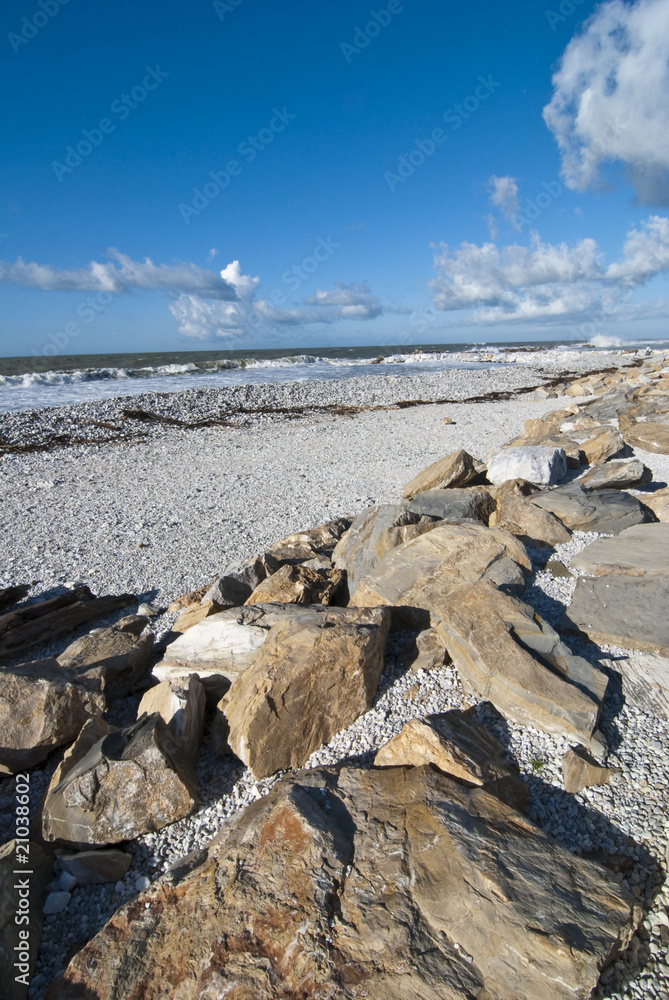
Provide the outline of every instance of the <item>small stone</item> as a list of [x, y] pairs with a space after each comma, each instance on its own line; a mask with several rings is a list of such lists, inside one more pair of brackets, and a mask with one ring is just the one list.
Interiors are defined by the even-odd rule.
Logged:
[[442, 424], [449, 425], [453, 425], [456, 423], [454, 419], [448, 416], [446, 416], [442, 418]]
[[161, 613], [159, 608], [148, 602], [143, 602], [138, 605], [137, 614], [149, 617], [155, 617]]
[[67, 871], [63, 871], [59, 879], [59, 883], [63, 891], [67, 892], [71, 892], [73, 888], [77, 885], [77, 879], [72, 874]]
[[66, 909], [71, 899], [71, 894], [67, 891], [55, 891], [48, 894], [42, 911], [45, 916], [54, 915], [59, 913]]
[[577, 794], [587, 787], [609, 784], [612, 775], [622, 773], [619, 768], [609, 768], [601, 765], [581, 746], [569, 751], [562, 757], [562, 764], [565, 790], [570, 794]]
[[136, 890], [139, 892], [143, 891], [149, 888], [151, 884], [150, 879], [146, 876], [139, 876], [135, 881], [134, 885]]

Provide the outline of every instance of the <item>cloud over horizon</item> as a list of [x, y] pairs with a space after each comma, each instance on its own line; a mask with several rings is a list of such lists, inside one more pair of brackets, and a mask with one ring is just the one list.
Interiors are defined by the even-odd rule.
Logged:
[[636, 313], [641, 314], [643, 307], [635, 307], [628, 302], [629, 290], [644, 285], [655, 276], [669, 272], [669, 218], [651, 215], [640, 227], [629, 231], [619, 260], [605, 267], [602, 253], [594, 239], [584, 238], [574, 245], [545, 243], [534, 232], [531, 247], [512, 245], [500, 248], [493, 242], [478, 245], [465, 242], [454, 250], [444, 244], [437, 247], [434, 259], [437, 276], [430, 284], [435, 308], [442, 311], [472, 310], [469, 323], [491, 324], [505, 322], [570, 319], [594, 311], [610, 319], [629, 318]]
[[632, 4], [609, 0], [599, 6], [585, 24], [582, 31], [569, 42], [553, 79], [554, 95], [543, 111], [544, 120], [556, 139], [562, 158], [562, 175], [568, 187], [579, 191], [602, 186], [601, 169], [606, 162], [617, 162], [623, 165], [641, 204], [669, 206], [669, 4], [664, 0], [639, 0]]

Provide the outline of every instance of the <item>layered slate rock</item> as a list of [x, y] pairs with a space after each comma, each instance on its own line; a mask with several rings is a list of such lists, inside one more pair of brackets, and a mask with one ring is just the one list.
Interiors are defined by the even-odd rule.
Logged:
[[222, 608], [233, 607], [243, 604], [257, 586], [267, 575], [267, 570], [264, 560], [259, 555], [249, 559], [236, 561], [227, 566], [220, 577], [214, 582], [201, 599], [202, 603], [213, 601]]
[[465, 691], [490, 702], [508, 719], [556, 734], [574, 737], [587, 746], [600, 745], [595, 733], [602, 701], [608, 681], [607, 675], [582, 658], [573, 655], [554, 630], [536, 614], [531, 607], [485, 583], [480, 583], [473, 587], [461, 587], [453, 591], [440, 606], [441, 619], [437, 628], [456, 666]]
[[347, 609], [315, 605], [303, 605], [271, 603], [228, 609], [208, 618], [168, 645], [163, 658], [153, 669], [153, 674], [159, 681], [183, 678], [194, 672], [204, 686], [209, 705], [215, 706], [237, 677], [252, 665], [272, 626], [279, 622], [288, 620], [305, 624], [320, 621], [336, 622]]
[[420, 492], [406, 507], [410, 513], [428, 516], [451, 522], [472, 521], [488, 524], [490, 515], [495, 508], [495, 502], [489, 491], [481, 488], [472, 487], [468, 488], [433, 489]]
[[11, 840], [0, 847], [0, 968], [4, 969], [2, 980], [2, 995], [5, 1000], [27, 1000], [28, 986], [34, 974], [42, 931], [42, 909], [46, 888], [53, 866], [53, 857], [36, 842]]
[[260, 583], [247, 599], [246, 604], [270, 603], [274, 602], [308, 604], [330, 604], [342, 581], [343, 574], [340, 570], [320, 571], [297, 564], [286, 563]]
[[336, 622], [324, 620], [308, 623], [285, 621], [272, 627], [256, 660], [234, 683], [221, 705], [229, 726], [229, 744], [237, 756], [250, 767], [257, 779], [284, 769], [303, 765], [312, 752], [371, 707], [381, 673], [390, 619], [387, 609], [363, 609], [346, 609]]
[[54, 658], [31, 662], [0, 672], [0, 771], [13, 773], [33, 767], [45, 759], [50, 752], [74, 739], [91, 714], [100, 714], [104, 707], [103, 699], [68, 679]]
[[[46, 841], [59, 841], [79, 845], [112, 845], [157, 830], [190, 814], [198, 801], [193, 773], [183, 759], [183, 753], [160, 715], [155, 713], [124, 729], [109, 733], [92, 745], [48, 791], [43, 810], [43, 834]], [[72, 761], [79, 756], [75, 751]]]
[[137, 710], [138, 719], [144, 714], [149, 715], [157, 712], [166, 723], [189, 761], [194, 761], [203, 736], [206, 704], [205, 689], [194, 673], [187, 678], [162, 682], [144, 693]]
[[535, 494], [530, 502], [552, 513], [571, 530], [590, 531], [615, 534], [633, 525], [643, 523], [646, 519], [646, 514], [638, 499], [626, 493], [608, 490], [587, 491], [578, 481], [570, 484]]
[[609, 768], [600, 764], [582, 747], [578, 747], [567, 752], [562, 759], [562, 766], [565, 791], [571, 794], [577, 794], [587, 787], [607, 785], [613, 775], [622, 773], [619, 768]]
[[650, 653], [640, 653], [625, 657], [621, 657], [614, 660], [602, 660], [603, 665], [612, 671], [619, 673], [622, 677], [623, 694], [627, 703], [641, 711], [653, 715], [657, 715], [669, 721], [669, 657]]
[[669, 597], [669, 524], [656, 523], [635, 526], [610, 539], [598, 539], [572, 560], [572, 566], [589, 575], [578, 580], [571, 604], [564, 616], [565, 627], [583, 632], [596, 641], [653, 652], [669, 651], [669, 618], [666, 613]]
[[624, 449], [625, 443], [621, 434], [613, 428], [609, 427], [604, 429], [581, 444], [581, 448], [590, 466], [598, 466], [619, 454]]
[[281, 566], [285, 564], [296, 564], [308, 561], [320, 556], [330, 556], [338, 542], [351, 525], [351, 520], [347, 518], [339, 518], [305, 531], [296, 533], [273, 544], [265, 553], [264, 560], [270, 572], [274, 572]]
[[431, 530], [438, 522], [434, 516], [409, 511], [406, 504], [384, 504], [371, 507], [361, 512], [354, 520], [333, 551], [332, 557], [334, 566], [346, 572], [349, 594], [354, 595], [362, 578], [371, 571], [382, 556], [392, 548], [413, 537]]
[[549, 511], [543, 509], [511, 493], [500, 496], [497, 502], [495, 521], [495, 526], [505, 529], [517, 537], [526, 545], [544, 547], [553, 547], [569, 540], [571, 533], [562, 522]]
[[610, 460], [602, 465], [593, 467], [577, 480], [587, 490], [612, 489], [623, 489], [644, 484], [651, 481], [652, 473], [642, 462], [637, 459]]
[[521, 780], [518, 768], [506, 759], [503, 746], [474, 717], [472, 709], [464, 712], [455, 710], [411, 720], [376, 753], [375, 767], [433, 765], [446, 774], [469, 787], [481, 787], [513, 808], [524, 811], [529, 801], [529, 790], [527, 784]]
[[507, 480], [520, 478], [537, 485], [546, 486], [558, 483], [564, 478], [567, 472], [566, 454], [562, 448], [538, 446], [504, 448], [491, 457], [488, 462], [487, 477], [492, 484], [499, 485]]
[[625, 947], [640, 916], [628, 891], [601, 865], [569, 853], [521, 815], [480, 789], [468, 789], [430, 767], [359, 768], [307, 770], [276, 784], [264, 798], [244, 811], [227, 833], [213, 840], [207, 851], [183, 860], [168, 879], [119, 909], [104, 928], [77, 955], [47, 993], [48, 1000], [113, 1000], [122, 995], [148, 1000], [201, 1000], [206, 996], [267, 1000], [277, 997], [299, 997], [303, 1000], [462, 1000], [468, 998], [503, 1000], [573, 1000], [590, 994], [605, 963]]
[[443, 641], [435, 628], [429, 628], [421, 631], [416, 635], [414, 640], [401, 652], [399, 659], [400, 666], [413, 672], [424, 670], [428, 671], [444, 665], [447, 655]]
[[440, 524], [431, 531], [388, 552], [362, 581], [350, 603], [355, 607], [394, 606], [396, 622], [408, 627], [423, 628], [440, 620], [442, 603], [449, 591], [463, 584], [486, 580], [496, 585], [522, 590], [525, 584], [524, 573], [529, 572], [531, 565], [525, 547], [517, 538], [502, 529], [475, 524]]
[[425, 490], [440, 489], [455, 487], [463, 487], [477, 478], [483, 468], [466, 450], [460, 449], [433, 463], [424, 469], [405, 486], [403, 494], [405, 498], [412, 498]]
[[59, 665], [74, 674], [80, 682], [88, 687], [103, 694], [108, 702], [126, 696], [149, 671], [153, 640], [153, 634], [140, 635], [147, 624], [147, 617], [138, 615], [123, 618], [113, 626], [81, 637], [68, 646], [57, 658]]
[[644, 494], [639, 497], [645, 507], [651, 510], [653, 515], [661, 522], [669, 521], [669, 486], [656, 491], [651, 494]]

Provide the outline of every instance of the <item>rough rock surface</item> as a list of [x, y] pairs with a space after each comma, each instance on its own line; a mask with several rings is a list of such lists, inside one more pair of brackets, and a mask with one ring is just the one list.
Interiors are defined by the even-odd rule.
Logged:
[[634, 708], [645, 713], [657, 715], [669, 721], [669, 658], [650, 653], [639, 653], [631, 656], [602, 661], [604, 666], [622, 675], [623, 694], [627, 703], [631, 703]]
[[66, 679], [56, 659], [47, 659], [28, 663], [0, 672], [0, 769], [14, 773], [34, 766], [46, 758], [50, 752], [74, 739], [90, 715], [100, 713], [103, 707], [102, 699], [93, 695], [82, 686]]
[[521, 478], [539, 486], [548, 486], [560, 482], [565, 476], [567, 472], [566, 456], [562, 448], [535, 446], [503, 448], [488, 460], [487, 477], [492, 484], [498, 485], [508, 480]]
[[638, 459], [622, 459], [609, 461], [590, 469], [578, 479], [578, 483], [588, 490], [595, 490], [611, 488], [621, 489], [644, 484], [650, 481], [652, 477], [650, 470]]
[[182, 761], [183, 755], [162, 718], [156, 713], [125, 729], [109, 733], [93, 745], [48, 792], [43, 811], [43, 834], [46, 841], [59, 840], [77, 845], [96, 844], [103, 846], [119, 843], [147, 832], [157, 830], [188, 815], [198, 802], [193, 774]]
[[521, 779], [518, 769], [505, 758], [504, 747], [473, 716], [472, 711], [451, 711], [411, 720], [377, 752], [374, 763], [376, 767], [433, 765], [446, 774], [470, 787], [482, 787], [513, 808], [524, 811], [529, 801], [529, 787]]
[[[0, 991], [4, 1000], [24, 1000], [28, 995], [28, 985], [34, 972], [42, 932], [42, 907], [46, 887], [53, 865], [53, 856], [42, 848], [38, 843], [12, 840], [0, 846], [0, 968], [4, 969]], [[26, 883], [30, 895], [25, 895], [25, 887], [20, 886], [20, 882]], [[21, 865], [21, 859], [29, 858], [29, 865]], [[22, 869], [28, 872], [27, 876], [18, 874]], [[28, 920], [22, 918], [27, 914]]]
[[220, 577], [214, 582], [201, 599], [202, 603], [213, 601], [222, 608], [238, 606], [244, 603], [251, 593], [267, 575], [267, 569], [262, 557], [256, 556], [249, 559], [236, 561], [228, 565]]
[[414, 640], [400, 653], [399, 664], [412, 672], [423, 670], [429, 671], [443, 665], [447, 657], [446, 649], [439, 633], [433, 627], [421, 631], [416, 635]]
[[216, 602], [211, 600], [206, 600], [201, 603], [200, 602], [190, 605], [183, 610], [172, 626], [171, 631], [173, 636], [182, 634], [211, 615], [223, 610], [222, 606]]
[[330, 604], [336, 591], [341, 584], [343, 575], [341, 570], [319, 571], [296, 564], [286, 563], [260, 583], [244, 603], [249, 604], [270, 603], [274, 602], [308, 604]]
[[320, 555], [331, 555], [338, 542], [351, 525], [350, 518], [339, 518], [305, 531], [296, 533], [273, 544], [266, 552], [264, 558], [267, 565], [271, 572], [275, 572], [280, 566], [289, 563], [296, 564], [310, 560]]
[[669, 424], [650, 420], [642, 422], [634, 422], [625, 426], [623, 431], [625, 440], [631, 446], [645, 451], [663, 454], [669, 454]]
[[490, 701], [506, 717], [521, 724], [578, 739], [582, 744], [591, 745], [607, 683], [607, 676], [570, 651], [559, 639], [558, 634], [537, 616], [529, 606], [485, 583], [471, 587], [461, 587], [451, 593], [440, 605], [441, 620], [437, 627], [457, 668], [464, 688], [479, 698]]
[[181, 680], [164, 681], [145, 692], [138, 707], [137, 714], [139, 719], [143, 714], [149, 715], [158, 712], [181, 747], [188, 760], [193, 762], [203, 737], [206, 702], [204, 687], [194, 674]]
[[613, 775], [621, 773], [620, 768], [609, 768], [599, 764], [583, 747], [570, 750], [564, 755], [562, 762], [565, 791], [570, 794], [577, 794], [587, 787], [607, 784]]
[[536, 494], [531, 498], [531, 502], [551, 512], [572, 530], [591, 531], [616, 534], [632, 525], [643, 523], [647, 517], [638, 499], [626, 493], [608, 490], [589, 491], [584, 489], [578, 481], [570, 484]]
[[371, 707], [381, 673], [390, 617], [385, 608], [367, 610], [347, 609], [337, 622], [325, 621], [310, 623], [284, 622], [273, 626], [254, 664], [237, 679], [226, 696], [222, 708], [229, 725], [229, 743], [236, 755], [249, 766], [258, 779], [280, 770], [303, 765], [312, 752]]
[[423, 491], [407, 504], [407, 510], [412, 513], [429, 516], [452, 522], [465, 521], [477, 521], [487, 525], [490, 515], [495, 508], [495, 502], [487, 489], [470, 487], [466, 488], [432, 489]]
[[581, 448], [590, 466], [598, 466], [619, 454], [624, 449], [625, 443], [621, 434], [613, 428], [605, 428], [598, 433], [581, 444]]
[[346, 571], [349, 594], [353, 595], [357, 589], [362, 578], [373, 569], [377, 562], [386, 552], [407, 540], [407, 529], [414, 529], [417, 535], [430, 530], [437, 522], [436, 518], [411, 512], [407, 508], [407, 504], [384, 504], [374, 506], [362, 511], [355, 519], [334, 550], [332, 558], [336, 568]]
[[669, 486], [656, 491], [651, 494], [643, 494], [638, 497], [645, 506], [651, 510], [656, 518], [661, 522], [669, 521]]
[[149, 670], [154, 635], [140, 636], [147, 623], [147, 617], [138, 615], [125, 617], [113, 626], [85, 635], [71, 643], [57, 658], [60, 666], [75, 673], [77, 680], [91, 690], [100, 691], [109, 702], [117, 698], [125, 697]]
[[631, 895], [599, 864], [570, 854], [518, 813], [480, 789], [468, 789], [429, 767], [360, 769], [348, 767], [304, 771], [275, 785], [266, 797], [246, 810], [229, 830], [173, 871], [172, 878], [119, 909], [99, 934], [73, 958], [63, 977], [48, 990], [48, 1000], [114, 1000], [119, 996], [158, 1000], [199, 1000], [223, 996], [236, 1000], [283, 998], [362, 1000], [485, 1000], [569, 1000], [590, 995], [603, 965], [627, 943], [638, 917]]
[[480, 473], [480, 467], [469, 453], [461, 449], [431, 464], [405, 485], [403, 494], [405, 498], [412, 498], [424, 490], [441, 489], [452, 487], [463, 487], [475, 479]]
[[611, 573], [597, 578], [581, 577], [577, 582], [572, 601], [563, 618], [562, 627], [569, 631], [583, 632], [596, 642], [669, 655], [669, 617], [666, 613], [669, 603], [669, 576], [648, 575], [639, 577]]
[[569, 541], [571, 534], [564, 524], [549, 511], [543, 509], [518, 496], [509, 493], [498, 498], [494, 526], [504, 529], [517, 537], [526, 545], [551, 547]]
[[590, 544], [572, 559], [571, 567], [591, 576], [602, 576], [612, 573], [627, 575], [636, 577], [657, 575], [669, 577], [669, 523], [651, 523], [638, 525], [624, 530], [612, 538], [600, 538]]
[[363, 607], [387, 605], [403, 609], [395, 615], [399, 622], [412, 627], [422, 628], [439, 620], [441, 603], [449, 591], [462, 584], [488, 580], [498, 586], [508, 585], [522, 590], [524, 583], [523, 571], [530, 571], [529, 557], [522, 543], [506, 531], [477, 524], [440, 524], [431, 531], [390, 551], [363, 580], [351, 601], [352, 606]]

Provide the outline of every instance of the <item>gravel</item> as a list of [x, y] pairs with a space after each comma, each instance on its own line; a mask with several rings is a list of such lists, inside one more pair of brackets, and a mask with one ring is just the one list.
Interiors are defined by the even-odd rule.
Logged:
[[[519, 432], [525, 420], [564, 405], [565, 400], [534, 400], [524, 395], [509, 401], [476, 403], [454, 402], [396, 410], [364, 411], [349, 417], [318, 411], [297, 422], [263, 415], [247, 426], [186, 429], [159, 425], [141, 442], [123, 447], [107, 444], [3, 456], [0, 490], [4, 529], [0, 543], [2, 586], [34, 580], [36, 593], [51, 593], [81, 580], [100, 593], [129, 591], [158, 607], [213, 578], [229, 560], [249, 556], [289, 533], [400, 496], [402, 484], [430, 462], [461, 446], [480, 459]], [[644, 920], [626, 952], [605, 971], [594, 997], [612, 999], [669, 996], [669, 892], [665, 883], [668, 855], [669, 724], [624, 702], [614, 675], [604, 703], [602, 725], [609, 747], [605, 763], [622, 770], [608, 785], [566, 795], [560, 761], [570, 742], [504, 720], [487, 704], [478, 705], [478, 717], [500, 739], [530, 787], [532, 819], [574, 853], [617, 855], [619, 880], [629, 887], [644, 910]], [[241, 809], [264, 794], [281, 775], [258, 782], [236, 758], [217, 756], [208, 737], [197, 760], [201, 805], [190, 818], [124, 845], [134, 859], [126, 877], [114, 885], [72, 886], [56, 864], [48, 892], [70, 897], [61, 911], [46, 915], [38, 966], [29, 1000], [37, 1000], [71, 955], [103, 926], [115, 909], [165, 873], [181, 856], [200, 849]], [[399, 663], [410, 633], [395, 633], [389, 641], [384, 672], [373, 708], [311, 757], [307, 767], [347, 760], [370, 766], [376, 750], [412, 718], [469, 704], [452, 664], [428, 672], [404, 673]], [[555, 577], [544, 568], [549, 557], [566, 564], [598, 534], [575, 532], [569, 542], [552, 550], [531, 550], [534, 567], [524, 598], [554, 626], [571, 599], [576, 578]], [[63, 752], [30, 773], [33, 810]], [[570, 638], [571, 649], [593, 661], [628, 652]], [[115, 701], [108, 720], [119, 726], [135, 719], [138, 697]], [[13, 782], [0, 782], [0, 839], [7, 839]], [[669, 456], [638, 454], [654, 473], [654, 485], [669, 480]], [[176, 616], [163, 613], [150, 622], [159, 637]], [[433, 394], [435, 376], [428, 376], [410, 390]], [[30, 658], [61, 651], [65, 641], [32, 651]], [[175, 412], [184, 413], [193, 400], [169, 400]], [[486, 391], [499, 387], [498, 374], [486, 372]]]

